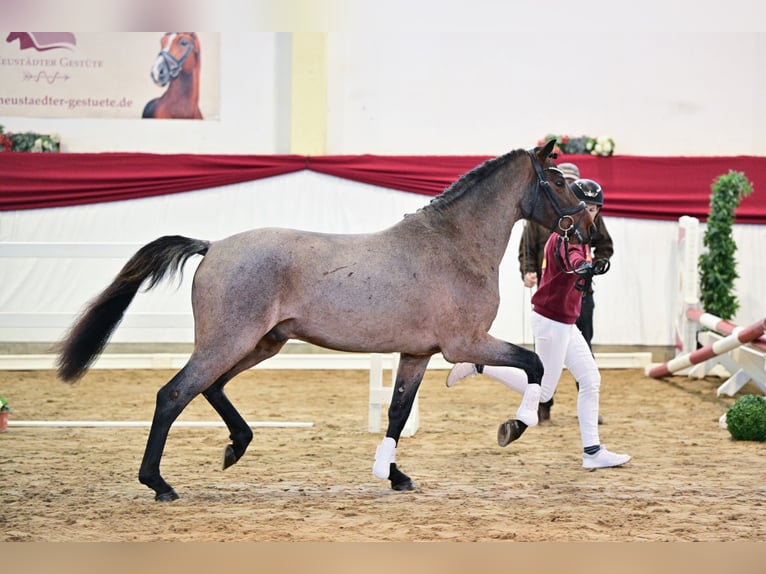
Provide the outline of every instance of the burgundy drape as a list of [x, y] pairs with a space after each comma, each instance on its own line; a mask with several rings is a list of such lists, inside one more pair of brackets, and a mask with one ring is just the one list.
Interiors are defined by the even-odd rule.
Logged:
[[751, 181], [754, 191], [742, 201], [736, 212], [737, 223], [766, 224], [766, 157], [744, 156], [718, 157], [668, 157], [616, 156], [607, 158], [587, 155], [565, 156], [558, 157], [557, 163], [570, 161], [578, 165], [582, 176], [598, 181], [604, 190], [605, 202], [604, 214], [621, 217], [674, 220], [683, 215], [693, 216], [705, 221], [709, 212], [711, 186], [717, 177], [731, 171], [741, 171]]
[[[375, 156], [371, 155], [306, 157], [295, 155], [212, 155], [121, 153], [85, 154], [59, 154], [4, 152], [0, 154], [0, 211], [76, 205], [130, 199], [196, 190], [270, 177], [306, 169], [338, 177], [398, 190], [432, 196], [440, 193], [452, 182], [490, 156]], [[605, 192], [605, 215], [635, 218], [674, 220], [685, 214], [705, 220], [709, 211], [710, 187], [715, 178], [732, 170], [744, 172], [756, 191], [744, 200], [737, 212], [738, 223], [766, 224], [766, 157], [741, 156], [723, 157], [663, 157], [615, 156], [607, 158], [584, 155], [568, 156], [559, 156], [558, 162], [569, 161], [578, 164], [582, 176], [599, 181]]]
[[89, 154], [2, 152], [0, 156], [0, 210], [16, 210], [78, 205], [102, 202], [133, 199], [209, 188], [274, 176], [305, 169], [306, 159], [298, 155], [266, 156], [118, 153]]

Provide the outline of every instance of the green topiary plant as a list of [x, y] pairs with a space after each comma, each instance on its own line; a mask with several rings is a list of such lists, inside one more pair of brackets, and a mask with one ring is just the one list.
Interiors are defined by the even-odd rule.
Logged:
[[766, 441], [766, 400], [764, 397], [755, 395], [745, 395], [738, 398], [726, 413], [726, 421], [727, 427], [732, 437], [736, 440]]
[[700, 274], [700, 299], [706, 312], [728, 320], [734, 316], [739, 306], [739, 302], [733, 291], [734, 280], [738, 277], [734, 256], [737, 247], [732, 237], [732, 226], [734, 222], [734, 212], [743, 198], [753, 192], [752, 184], [742, 172], [735, 172], [730, 170], [728, 174], [719, 176], [711, 186], [710, 212], [703, 241], [708, 250], [699, 257], [698, 265]]

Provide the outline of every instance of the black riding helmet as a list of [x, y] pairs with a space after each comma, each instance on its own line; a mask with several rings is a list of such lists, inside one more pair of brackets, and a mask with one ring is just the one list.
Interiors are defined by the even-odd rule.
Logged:
[[600, 185], [595, 181], [588, 179], [578, 179], [571, 184], [572, 190], [577, 198], [582, 201], [600, 206], [603, 206], [603, 193]]

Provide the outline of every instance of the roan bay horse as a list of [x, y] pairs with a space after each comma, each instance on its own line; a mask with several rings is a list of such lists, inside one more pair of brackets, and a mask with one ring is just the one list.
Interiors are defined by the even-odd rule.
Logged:
[[192, 255], [203, 256], [192, 283], [192, 303], [195, 322], [195, 347], [186, 365], [158, 391], [153, 419], [139, 473], [139, 481], [155, 491], [157, 501], [176, 500], [179, 494], [160, 475], [160, 462], [171, 425], [192, 399], [201, 393], [222, 418], [230, 432], [231, 443], [225, 448], [224, 469], [240, 460], [253, 437], [253, 432], [223, 392], [225, 384], [239, 373], [275, 355], [290, 338], [336, 350], [369, 353], [400, 353], [394, 396], [389, 406], [387, 434], [377, 449], [373, 472], [378, 478], [390, 480], [393, 490], [414, 490], [412, 480], [395, 466], [395, 450], [431, 355], [441, 352], [448, 361], [520, 367], [527, 373], [529, 384], [539, 384], [544, 370], [536, 353], [495, 338], [488, 333], [499, 307], [499, 269], [514, 223], [524, 216], [587, 242], [592, 224], [584, 204], [576, 199], [550, 157], [555, 139], [540, 148], [515, 151], [487, 161], [464, 175], [428, 204], [383, 231], [366, 234], [326, 234], [275, 228], [256, 229], [213, 242], [176, 236], [164, 236], [142, 247], [125, 265], [111, 284], [89, 304], [60, 346], [59, 377], [70, 382], [80, 378], [102, 350], [140, 287], [152, 288], [165, 277], [178, 272]]
[[148, 102], [144, 108], [142, 118], [152, 118], [203, 119], [198, 105], [200, 85], [200, 46], [198, 36], [193, 32], [165, 33], [161, 40], [161, 49], [151, 69], [151, 77], [156, 84], [163, 87], [169, 85], [163, 95]]

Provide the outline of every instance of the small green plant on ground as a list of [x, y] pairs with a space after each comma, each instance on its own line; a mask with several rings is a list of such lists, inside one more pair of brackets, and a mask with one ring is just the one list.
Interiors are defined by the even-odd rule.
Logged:
[[766, 398], [756, 395], [745, 395], [738, 398], [726, 413], [726, 419], [727, 427], [731, 435], [735, 440], [766, 441]]

